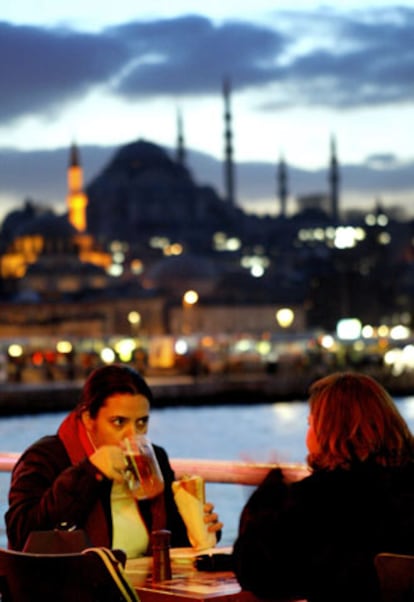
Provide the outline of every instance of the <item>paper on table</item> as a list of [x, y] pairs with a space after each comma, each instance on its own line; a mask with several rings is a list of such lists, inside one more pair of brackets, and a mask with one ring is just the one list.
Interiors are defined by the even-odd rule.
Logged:
[[[193, 562], [200, 552], [191, 547], [174, 547], [170, 549], [170, 555], [172, 560], [184, 560], [188, 559]], [[232, 546], [214, 546], [216, 547], [207, 548], [203, 549], [202, 553], [207, 555], [224, 554], [231, 554], [233, 549]]]
[[202, 478], [198, 476], [189, 476], [177, 481], [173, 482], [172, 486], [175, 500], [179, 511], [187, 528], [187, 532], [191, 545], [198, 550], [214, 547], [216, 544], [216, 534], [208, 531], [208, 526], [204, 522], [204, 483]]

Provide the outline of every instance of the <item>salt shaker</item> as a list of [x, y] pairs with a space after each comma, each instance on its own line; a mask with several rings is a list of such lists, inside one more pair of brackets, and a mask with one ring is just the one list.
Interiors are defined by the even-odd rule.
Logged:
[[153, 564], [152, 579], [153, 583], [157, 583], [171, 579], [170, 543], [171, 533], [169, 530], [157, 530], [151, 532], [151, 543], [153, 558]]

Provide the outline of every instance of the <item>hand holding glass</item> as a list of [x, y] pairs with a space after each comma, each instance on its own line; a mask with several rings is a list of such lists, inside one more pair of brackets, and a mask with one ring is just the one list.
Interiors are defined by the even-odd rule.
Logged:
[[124, 472], [124, 476], [129, 489], [134, 497], [138, 500], [154, 498], [164, 490], [164, 480], [152, 445], [148, 438], [144, 435], [134, 435], [136, 436], [122, 440], [122, 447], [126, 462], [126, 467]]

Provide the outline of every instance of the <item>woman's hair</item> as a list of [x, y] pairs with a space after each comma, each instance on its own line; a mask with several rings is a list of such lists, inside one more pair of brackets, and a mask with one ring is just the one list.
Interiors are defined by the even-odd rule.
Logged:
[[99, 410], [104, 404], [106, 399], [111, 396], [118, 393], [129, 393], [132, 395], [142, 395], [151, 403], [153, 399], [152, 392], [142, 376], [135, 370], [129, 366], [120, 364], [112, 364], [100, 367], [94, 370], [88, 377], [83, 387], [76, 410], [79, 416], [85, 411], [89, 412], [91, 417], [95, 418]]
[[314, 469], [333, 469], [338, 467], [349, 468], [356, 463], [369, 460], [384, 466], [402, 465], [414, 459], [414, 438], [394, 402], [385, 389], [373, 378], [363, 374], [346, 372], [332, 374], [316, 381], [310, 387], [310, 415], [318, 449], [309, 454], [307, 459], [310, 467]]

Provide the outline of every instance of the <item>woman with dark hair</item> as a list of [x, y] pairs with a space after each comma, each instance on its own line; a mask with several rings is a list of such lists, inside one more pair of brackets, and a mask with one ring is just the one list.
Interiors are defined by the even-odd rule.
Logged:
[[336, 373], [316, 381], [310, 388], [308, 431], [306, 440], [308, 451], [307, 459], [311, 474], [301, 481], [289, 482], [280, 469], [273, 470], [251, 496], [242, 512], [238, 537], [234, 546], [233, 557], [236, 574], [243, 588], [265, 598], [305, 598], [310, 602], [376, 602], [380, 597], [373, 559], [378, 552], [414, 553], [414, 438], [391, 397], [377, 381], [366, 375], [354, 373]]
[[[62, 422], [56, 435], [44, 437], [32, 445], [22, 454], [13, 470], [9, 498], [9, 507], [5, 517], [9, 546], [13, 549], [22, 550], [30, 532], [64, 527], [84, 529], [92, 545], [124, 549], [128, 557], [139, 557], [148, 551], [151, 530], [170, 529], [172, 546], [189, 546], [186, 529], [175, 503], [171, 487], [175, 476], [164, 448], [154, 445], [154, 451], [162, 473], [165, 485], [163, 493], [151, 499], [137, 501], [129, 494], [125, 480], [125, 459], [121, 444], [124, 439], [135, 434], [147, 434], [152, 393], [146, 382], [137, 371], [125, 365], [109, 365], [95, 369], [85, 382], [78, 405]], [[205, 519], [209, 531], [219, 532], [222, 526], [213, 510], [212, 504], [204, 504]]]

